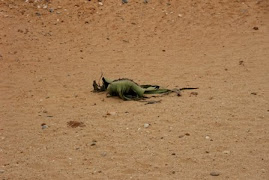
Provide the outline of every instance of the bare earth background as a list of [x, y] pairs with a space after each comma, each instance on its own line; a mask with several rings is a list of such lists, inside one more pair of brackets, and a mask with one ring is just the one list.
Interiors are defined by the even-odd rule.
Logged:
[[[190, 179], [269, 179], [269, 33], [268, 29], [269, 11], [269, 0], [151, 0], [147, 5], [141, 0], [129, 0], [129, 4], [121, 4], [121, 0], [103, 0], [101, 4], [96, 0], [52, 0], [48, 2], [44, 0], [0, 0], [0, 176], [2, 180], [27, 179]], [[199, 87], [199, 90], [184, 91], [180, 98], [174, 94], [150, 99], [161, 100], [161, 103], [146, 105], [142, 102], [124, 101], [118, 98], [106, 98], [105, 93], [97, 94], [92, 92], [92, 81], [100, 77], [102, 71], [107, 78], [130, 78], [141, 84], [157, 84], [167, 88]], [[81, 122], [81, 127], [71, 127], [67, 125], [71, 121]], [[145, 128], [146, 123], [151, 125]]]

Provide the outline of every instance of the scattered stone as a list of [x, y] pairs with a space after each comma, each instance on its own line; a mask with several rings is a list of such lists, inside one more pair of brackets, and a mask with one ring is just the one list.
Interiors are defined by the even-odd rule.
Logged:
[[257, 93], [256, 92], [252, 92], [251, 95], [257, 95]]
[[98, 2], [99, 5], [102, 6], [103, 6], [103, 3], [102, 2]]
[[244, 65], [244, 61], [240, 60], [242, 61], [239, 61], [239, 65]]
[[221, 173], [217, 172], [214, 171], [209, 174], [212, 176], [219, 176], [220, 174]]
[[43, 113], [48, 113], [48, 111], [47, 110], [43, 110]]
[[1, 169], [0, 170], [0, 174], [5, 172], [5, 170]]
[[171, 155], [176, 155], [176, 153], [172, 153]]
[[82, 122], [74, 121], [71, 121], [67, 122], [67, 125], [70, 127], [74, 128], [81, 127], [85, 127], [85, 124]]
[[128, 0], [122, 0], [123, 5], [124, 3], [128, 3]]
[[44, 123], [41, 124], [42, 129], [47, 129], [48, 127], [49, 126]]
[[180, 135], [177, 137], [182, 138], [186, 135]]
[[49, 10], [50, 13], [53, 13], [54, 11], [53, 7], [52, 9], [51, 7]]
[[37, 16], [41, 16], [41, 13], [37, 12], [36, 13]]
[[145, 123], [144, 126], [144, 128], [148, 128], [150, 125], [151, 124]]
[[182, 14], [178, 14], [178, 17], [182, 17]]
[[211, 138], [209, 136], [205, 136], [205, 138], [209, 140]]
[[255, 27], [252, 28], [255, 30], [259, 30], [259, 28], [255, 26]]
[[189, 133], [185, 133], [186, 136], [190, 136], [190, 134]]

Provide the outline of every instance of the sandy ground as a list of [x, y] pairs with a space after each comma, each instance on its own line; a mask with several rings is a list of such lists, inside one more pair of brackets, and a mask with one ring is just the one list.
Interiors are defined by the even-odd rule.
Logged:
[[[152, 0], [145, 4], [140, 0], [129, 0], [128, 4], [122, 5], [120, 0], [103, 0], [102, 4], [95, 0], [53, 0], [49, 2], [44, 0], [0, 0], [0, 178], [4, 180], [25, 179], [147, 179], [229, 179], [256, 180], [269, 179], [269, 38], [268, 23], [269, 1], [265, 0], [196, 0]], [[146, 105], [142, 102], [132, 101], [123, 101], [118, 98], [107, 98], [105, 93], [92, 93], [92, 81], [100, 77], [102, 71], [107, 78], [130, 78], [141, 84], [157, 84], [167, 88], [199, 87], [198, 90], [184, 91], [180, 97], [174, 94], [150, 99], [162, 101], [160, 103]], [[79, 127], [70, 127], [70, 121], [80, 122]], [[144, 124], [150, 124], [145, 129]]]

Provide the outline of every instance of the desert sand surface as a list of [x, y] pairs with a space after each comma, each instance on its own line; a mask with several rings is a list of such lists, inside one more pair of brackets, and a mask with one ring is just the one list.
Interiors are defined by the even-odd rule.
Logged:
[[[269, 0], [149, 0], [147, 4], [142, 0], [130, 0], [125, 5], [119, 0], [50, 0], [0, 0], [0, 176], [1, 180], [86, 179], [144, 180], [167, 179], [217, 179], [264, 180], [269, 179], [269, 35], [268, 27], [269, 13]], [[198, 87], [200, 89], [182, 91], [181, 96], [173, 94], [148, 98], [160, 103], [149, 104], [139, 101], [124, 101], [116, 97], [106, 97], [106, 93], [93, 93], [92, 80], [99, 80], [101, 73], [106, 77], [114, 79], [129, 78], [140, 84], [156, 84], [167, 88]]]

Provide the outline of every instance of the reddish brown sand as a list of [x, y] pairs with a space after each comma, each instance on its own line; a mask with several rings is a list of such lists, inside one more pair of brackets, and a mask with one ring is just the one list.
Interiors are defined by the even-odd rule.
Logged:
[[[143, 179], [147, 180], [164, 179], [247, 179], [252, 180], [269, 179], [269, 36], [268, 25], [269, 0], [151, 0], [147, 5], [141, 0], [129, 0], [128, 4], [122, 5], [120, 0], [103, 0], [103, 5], [98, 4], [98, 0], [53, 0], [49, 3], [44, 0], [28, 0], [0, 0], [0, 169], [0, 179], [5, 180], [28, 179], [32, 180], [43, 179]], [[130, 78], [141, 84], [157, 84], [167, 88], [199, 87], [198, 90], [183, 91], [180, 97], [175, 94], [152, 98], [160, 103], [145, 105], [145, 102], [123, 101], [118, 98], [107, 98], [105, 93], [92, 93], [92, 81], [100, 77], [102, 71], [107, 78]], [[147, 123], [149, 127], [143, 127]]]

